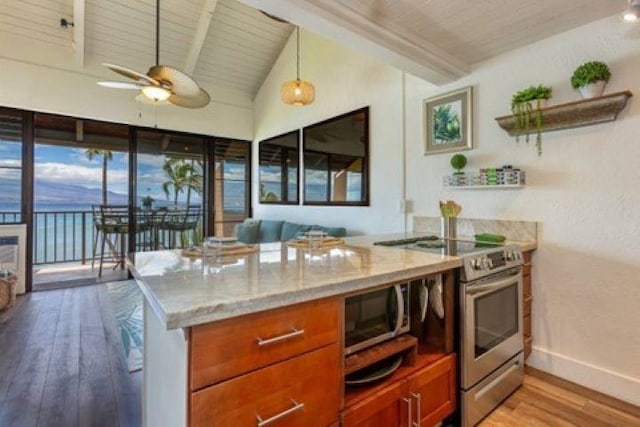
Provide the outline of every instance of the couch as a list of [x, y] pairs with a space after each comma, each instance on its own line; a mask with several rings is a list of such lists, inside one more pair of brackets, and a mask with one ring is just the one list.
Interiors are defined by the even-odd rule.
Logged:
[[246, 219], [243, 223], [238, 225], [236, 232], [239, 241], [246, 243], [262, 243], [291, 240], [300, 234], [312, 230], [320, 230], [326, 232], [329, 236], [336, 237], [342, 237], [346, 236], [346, 229], [343, 227], [326, 227], [318, 225], [311, 225], [299, 224], [286, 221], [272, 220]]

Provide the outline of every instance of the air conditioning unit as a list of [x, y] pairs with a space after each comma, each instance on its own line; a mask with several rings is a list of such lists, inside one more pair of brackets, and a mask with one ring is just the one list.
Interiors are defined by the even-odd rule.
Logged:
[[23, 224], [12, 224], [8, 225], [0, 225], [0, 270], [7, 270], [16, 275], [18, 279], [17, 286], [17, 293], [21, 294], [25, 292], [25, 276], [26, 256], [25, 252], [26, 232], [26, 226]]

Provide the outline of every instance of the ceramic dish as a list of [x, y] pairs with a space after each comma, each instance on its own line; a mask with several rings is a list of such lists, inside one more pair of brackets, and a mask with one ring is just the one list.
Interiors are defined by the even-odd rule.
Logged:
[[345, 385], [364, 385], [384, 378], [390, 375], [400, 367], [403, 359], [402, 355], [396, 355], [376, 363], [370, 366], [348, 375], [345, 378]]

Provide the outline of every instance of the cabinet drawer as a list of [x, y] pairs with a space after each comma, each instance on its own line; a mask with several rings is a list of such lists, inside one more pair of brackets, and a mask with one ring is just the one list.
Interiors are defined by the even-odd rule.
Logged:
[[192, 426], [242, 427], [247, 426], [256, 427], [259, 417], [264, 421], [282, 415], [273, 425], [278, 427], [297, 426], [330, 426], [338, 420], [340, 378], [339, 377], [339, 349], [337, 343], [323, 348], [192, 393], [191, 398], [190, 420]]
[[456, 410], [457, 381], [456, 378], [456, 359], [455, 355], [450, 355], [430, 365], [411, 375], [408, 379], [408, 388], [415, 401], [416, 409], [412, 417], [418, 417], [418, 412], [420, 417], [418, 425], [425, 426], [431, 426], [436, 424]]
[[326, 299], [267, 311], [245, 316], [193, 327], [191, 332], [190, 349], [190, 386], [192, 391], [295, 356], [338, 341], [339, 304], [337, 299]]

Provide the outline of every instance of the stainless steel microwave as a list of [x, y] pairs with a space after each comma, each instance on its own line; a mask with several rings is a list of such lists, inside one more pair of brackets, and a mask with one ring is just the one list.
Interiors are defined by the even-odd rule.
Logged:
[[369, 347], [409, 331], [410, 327], [410, 312], [409, 308], [410, 296], [410, 283], [403, 283], [351, 296], [345, 299], [345, 354], [347, 355]]

